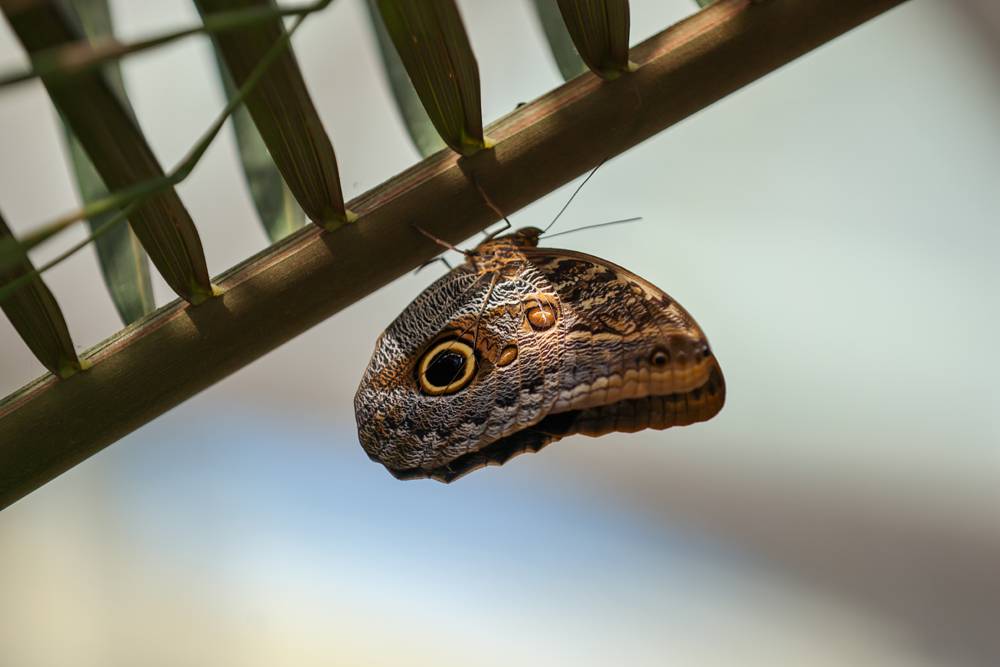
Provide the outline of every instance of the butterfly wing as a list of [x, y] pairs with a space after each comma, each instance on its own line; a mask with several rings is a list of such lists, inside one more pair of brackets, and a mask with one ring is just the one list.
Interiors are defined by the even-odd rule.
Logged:
[[536, 423], [522, 422], [522, 428], [432, 472], [431, 477], [448, 482], [485, 465], [501, 465], [516, 455], [536, 451], [571, 434], [598, 436], [617, 431], [625, 432], [681, 426], [709, 420], [720, 411], [726, 398], [723, 374], [700, 327], [685, 309], [663, 291], [628, 270], [599, 258], [569, 250], [537, 248], [523, 251], [531, 268], [524, 273], [553, 292], [560, 305], [559, 387], [551, 404]]
[[[600, 435], [615, 431], [631, 432], [647, 428], [661, 429], [711, 419], [723, 406], [725, 389], [721, 371], [699, 326], [683, 308], [655, 286], [619, 266], [588, 255], [564, 250], [518, 247], [504, 249], [504, 262], [465, 263], [431, 285], [383, 332], [355, 399], [359, 437], [368, 454], [400, 478], [430, 477], [447, 482], [486, 465], [500, 465], [517, 454], [534, 451], [570, 434]], [[460, 351], [475, 365], [470, 374], [456, 364], [455, 376], [433, 372], [432, 355], [454, 356]], [[439, 376], [440, 387], [427, 386], [427, 377]]]
[[[410, 304], [380, 337], [354, 400], [360, 441], [371, 458], [384, 464], [397, 478], [453, 477], [447, 466], [456, 461], [470, 462], [480, 449], [542, 419], [553, 403], [560, 387], [559, 370], [564, 367], [561, 358], [561, 326], [531, 327], [527, 313], [540, 304], [548, 307], [557, 301], [550, 288], [526, 275], [516, 261], [501, 270], [486, 270], [468, 263], [456, 268], [430, 286]], [[464, 353], [474, 368], [465, 385], [451, 384], [445, 375], [442, 389], [426, 384], [427, 358], [436, 354]]]
[[701, 328], [681, 305], [648, 281], [611, 262], [582, 253], [564, 250], [533, 249], [526, 252], [528, 259], [554, 287], [567, 311], [566, 359], [569, 366], [560, 395], [550, 413], [576, 412], [570, 431], [596, 436], [613, 431], [631, 432], [647, 428], [660, 429], [708, 420], [720, 411], [725, 401], [725, 387], [720, 367]]

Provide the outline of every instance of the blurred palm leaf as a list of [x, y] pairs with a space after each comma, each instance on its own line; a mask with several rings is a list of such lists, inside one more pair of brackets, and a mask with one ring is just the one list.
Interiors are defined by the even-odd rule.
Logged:
[[304, 16], [319, 10], [329, 4], [331, 0], [317, 0], [311, 4], [292, 7], [266, 6], [214, 13], [205, 17], [201, 25], [169, 31], [132, 42], [121, 42], [111, 36], [95, 40], [72, 42], [33, 52], [31, 67], [25, 71], [19, 70], [0, 75], [0, 87], [11, 85], [38, 77], [46, 78], [53, 83], [122, 59], [126, 56], [159, 47], [193, 35], [224, 32], [282, 17]]
[[414, 2], [410, 0], [378, 0], [378, 6], [386, 29], [430, 120], [445, 143], [461, 155], [471, 155], [492, 145], [483, 135], [478, 66], [454, 0], [429, 0], [425, 2]]
[[[95, 247], [104, 281], [117, 311], [124, 324], [130, 324], [155, 309], [147, 256], [129, 224], [120, 224], [108, 229], [107, 233], [95, 236]], [[66, 126], [66, 137], [70, 157], [81, 198], [86, 202], [96, 201], [108, 195], [107, 190], [80, 143]], [[100, 229], [113, 217], [114, 213], [106, 213], [86, 219], [92, 234]]]
[[581, 58], [566, 27], [556, 0], [534, 0], [533, 4], [541, 25], [558, 68], [564, 80], [568, 81], [585, 72], [588, 68]]
[[[333, 147], [310, 97], [293, 52], [288, 48], [278, 55], [275, 62], [245, 99], [245, 106], [279, 170], [304, 211], [314, 222], [330, 229], [350, 219], [344, 203]], [[213, 36], [228, 71], [236, 85], [242, 85], [267, 51], [286, 33], [280, 18]], [[194, 0], [203, 17], [222, 11], [244, 8], [273, 8], [273, 0]], [[260, 164], [260, 155], [255, 152], [251, 157], [255, 165]]]
[[[103, 277], [119, 315], [124, 323], [130, 324], [155, 308], [147, 257], [129, 225], [118, 225], [96, 238], [95, 245]], [[108, 189], [70, 127], [63, 123], [77, 186], [84, 203], [96, 201], [108, 195]], [[111, 15], [107, 0], [71, 0], [89, 40], [111, 37], [113, 33]], [[129, 104], [118, 63], [107, 65], [104, 73], [111, 88], [118, 96], [124, 108], [134, 120], [134, 114]], [[112, 214], [104, 214], [87, 219], [92, 232], [108, 220]]]
[[[232, 124], [245, 180], [260, 220], [271, 242], [277, 241], [304, 225], [305, 215], [277, 168], [245, 105], [241, 104], [232, 114]], [[228, 99], [235, 99], [237, 89], [216, 50], [221, 82]]]
[[166, 175], [158, 176], [112, 192], [108, 196], [87, 204], [83, 208], [58, 218], [37, 228], [20, 239], [0, 238], [0, 270], [18, 265], [23, 253], [59, 233], [78, 221], [120, 209], [94, 230], [89, 238], [65, 251], [36, 271], [0, 285], [0, 301], [6, 298], [34, 275], [41, 273], [64, 260], [102, 234], [107, 233], [149, 199], [181, 182], [189, 176], [230, 116], [254, 88], [270, 66], [288, 47], [291, 36], [301, 25], [306, 15], [318, 7], [328, 4], [328, 0], [320, 0], [311, 10], [293, 11], [298, 15], [288, 31], [281, 34], [251, 71], [235, 95], [179, 163]]
[[376, 0], [368, 0], [367, 4], [371, 24], [376, 38], [383, 64], [394, 98], [410, 137], [421, 156], [426, 157], [438, 151], [446, 146], [423, 106], [379, 13]]
[[[113, 189], [125, 188], [145, 179], [163, 177], [163, 171], [138, 127], [101, 72], [91, 71], [69, 80], [56, 82], [43, 78], [50, 96], [66, 123], [73, 131], [106, 184]], [[213, 295], [201, 242], [192, 220], [174, 190], [170, 188], [148, 198], [141, 207], [137, 207], [131, 219], [132, 228], [167, 282], [175, 292], [189, 301], [197, 303]], [[5, 3], [2, 8], [17, 36], [30, 54], [84, 39], [81, 29], [65, 6], [56, 0], [34, 0], [27, 3]]]

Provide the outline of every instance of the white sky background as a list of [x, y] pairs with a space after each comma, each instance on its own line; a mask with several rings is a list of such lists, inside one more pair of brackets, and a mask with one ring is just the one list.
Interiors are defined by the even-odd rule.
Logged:
[[[486, 625], [514, 633], [490, 649], [498, 661], [565, 663], [574, 645], [601, 665], [599, 643], [632, 647], [635, 664], [656, 664], [673, 647], [677, 664], [914, 664], [958, 651], [949, 632], [923, 634], [947, 621], [974, 626], [978, 611], [958, 593], [943, 604], [917, 584], [955, 549], [1000, 555], [1000, 436], [996, 352], [1000, 179], [1000, 49], [961, 4], [914, 0], [677, 125], [602, 168], [559, 223], [564, 228], [640, 214], [643, 223], [559, 238], [558, 245], [601, 255], [653, 281], [682, 302], [704, 326], [727, 376], [728, 405], [715, 421], [689, 429], [568, 441], [440, 490], [398, 484], [365, 458], [354, 438], [352, 396], [378, 333], [436, 275], [437, 267], [400, 279], [180, 407], [0, 515], [0, 588], [18, 591], [2, 598], [0, 646], [16, 646], [21, 664], [58, 664], [60, 654], [42, 647], [51, 622], [80, 634], [71, 650], [100, 664], [138, 662], [169, 642], [181, 665], [211, 648], [218, 661], [270, 662], [292, 643], [306, 651], [295, 663], [322, 664], [332, 653], [388, 664], [420, 646], [428, 664], [481, 662], [486, 634], [453, 609], [482, 614]], [[342, 0], [302, 28], [294, 46], [336, 152], [348, 198], [391, 177], [418, 159], [394, 113], [361, 2]], [[406, 569], [411, 548], [422, 566], [463, 545], [464, 521], [444, 499], [426, 506], [426, 532], [400, 545], [378, 526], [396, 515], [386, 499], [418, 503], [445, 493], [479, 508], [482, 522], [511, 521], [510, 540], [469, 556], [530, 572], [533, 544], [548, 554], [619, 540], [644, 555], [631, 573], [576, 554], [578, 571], [556, 578], [551, 596], [578, 611], [559, 622], [559, 605], [514, 576], [509, 607], [496, 603], [498, 588], [468, 588], [483, 575], [470, 569], [445, 578], [388, 580], [361, 567], [373, 553], [341, 547], [371, 537], [372, 549], [390, 548], [386, 570]], [[0, 92], [0, 211], [20, 232], [77, 206], [53, 113], [40, 84]], [[144, 130], [164, 165], [178, 161], [223, 105], [207, 44], [189, 40], [127, 61], [126, 84]], [[460, 2], [480, 65], [485, 119], [490, 121], [559, 84], [528, 3]], [[218, 273], [265, 246], [226, 131], [180, 191], [202, 234], [211, 272]], [[91, 252], [83, 252], [47, 275], [81, 350], [120, 328]], [[708, 569], [660, 557], [665, 548], [620, 531], [620, 516], [647, 523], [665, 544], [702, 539], [673, 533], [680, 526], [762, 559], [767, 575], [723, 558]], [[197, 17], [187, 0], [113, 1], [120, 36], [133, 38], [192, 23]], [[6, 320], [0, 322], [0, 391], [9, 393], [41, 371]], [[326, 489], [346, 473], [315, 480], [316, 496], [263, 490], [280, 460], [288, 490], [313, 466], [348, 466], [354, 484], [348, 497]], [[633, 2], [633, 44], [692, 11], [694, 2]], [[569, 194], [565, 189], [512, 216], [516, 226], [547, 222]], [[600, 602], [572, 598], [575, 582], [612, 597], [626, 611], [605, 619]], [[550, 523], [579, 526], [560, 538], [544, 532], [549, 485], [563, 504]], [[24, 62], [7, 24], [0, 24], [0, 67]], [[250, 441], [260, 466], [230, 464], [222, 454]], [[379, 622], [405, 629], [402, 649], [377, 642]], [[697, 604], [685, 621], [633, 631], [642, 618], [672, 618]], [[280, 528], [318, 506], [329, 510], [300, 531]], [[540, 502], [498, 517], [495, 505], [537, 495]], [[629, 596], [645, 582], [662, 582], [663, 596]], [[590, 505], [609, 506], [612, 519], [591, 519]], [[861, 538], [879, 545], [878, 553], [854, 553]], [[857, 532], [859, 516], [874, 523], [876, 537]], [[815, 503], [829, 524], [808, 520]], [[532, 544], [515, 526], [540, 531]], [[331, 525], [344, 531], [326, 550]], [[52, 595], [41, 603], [35, 577]], [[158, 281], [159, 304], [172, 296]]]

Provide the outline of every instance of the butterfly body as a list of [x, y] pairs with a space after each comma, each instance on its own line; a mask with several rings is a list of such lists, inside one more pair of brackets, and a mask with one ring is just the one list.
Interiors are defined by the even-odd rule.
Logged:
[[428, 477], [447, 482], [486, 465], [501, 464], [518, 454], [538, 450], [550, 443], [576, 433], [592, 436], [690, 424], [712, 418], [724, 404], [725, 390], [722, 373], [701, 329], [683, 308], [655, 286], [608, 261], [568, 250], [538, 248], [539, 229], [527, 228], [483, 242], [459, 265], [420, 294], [381, 335], [355, 398], [359, 438], [367, 453], [401, 479]]

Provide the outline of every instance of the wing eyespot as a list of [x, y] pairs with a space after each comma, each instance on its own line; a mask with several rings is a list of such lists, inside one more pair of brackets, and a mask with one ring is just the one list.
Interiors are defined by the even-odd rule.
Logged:
[[508, 365], [515, 361], [518, 355], [518, 349], [516, 345], [512, 344], [503, 348], [495, 364], [497, 367], [503, 367]]
[[549, 329], [554, 326], [558, 318], [557, 311], [555, 305], [548, 301], [537, 299], [532, 299], [526, 303], [525, 314], [528, 322], [533, 329], [537, 331], [543, 331]]
[[664, 348], [656, 347], [650, 356], [650, 363], [654, 366], [664, 368], [670, 361], [670, 356], [669, 351]]
[[420, 389], [425, 393], [433, 396], [454, 394], [468, 386], [474, 376], [476, 368], [476, 356], [472, 347], [460, 339], [449, 339], [438, 342], [425, 352], [417, 365], [417, 378]]

